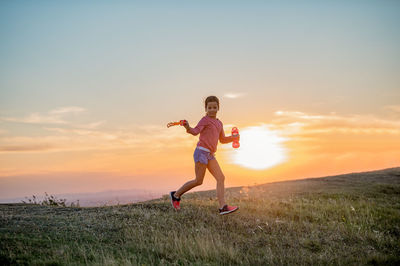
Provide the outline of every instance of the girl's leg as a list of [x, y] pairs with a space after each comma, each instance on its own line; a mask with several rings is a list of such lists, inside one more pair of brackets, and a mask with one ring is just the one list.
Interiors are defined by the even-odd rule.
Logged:
[[226, 203], [225, 204], [224, 191], [224, 183], [225, 177], [216, 159], [212, 159], [214, 160], [210, 160], [208, 164], [208, 168], [211, 174], [213, 175], [217, 182], [217, 186], [216, 191], [217, 189], [217, 195], [219, 203], [220, 208], [222, 208]]
[[196, 178], [193, 180], [187, 182], [180, 188], [176, 191], [174, 196], [178, 198], [179, 198], [186, 192], [193, 188], [202, 184], [205, 174], [207, 167], [207, 165], [199, 162], [196, 162], [195, 165], [195, 170]]

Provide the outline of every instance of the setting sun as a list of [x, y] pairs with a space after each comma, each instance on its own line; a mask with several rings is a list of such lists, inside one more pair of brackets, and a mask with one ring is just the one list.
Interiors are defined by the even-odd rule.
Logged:
[[283, 162], [286, 160], [286, 149], [280, 144], [287, 139], [282, 137], [276, 132], [271, 130], [266, 126], [255, 126], [246, 128], [240, 131], [240, 148], [239, 148], [233, 152], [232, 159], [234, 163], [248, 168], [259, 170], [266, 169]]

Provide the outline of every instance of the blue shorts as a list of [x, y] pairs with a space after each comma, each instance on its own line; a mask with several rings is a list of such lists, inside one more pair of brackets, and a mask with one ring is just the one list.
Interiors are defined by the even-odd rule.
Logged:
[[196, 163], [199, 162], [204, 164], [207, 165], [209, 160], [215, 160], [215, 155], [210, 152], [205, 151], [198, 148], [196, 148], [193, 155], [195, 164]]

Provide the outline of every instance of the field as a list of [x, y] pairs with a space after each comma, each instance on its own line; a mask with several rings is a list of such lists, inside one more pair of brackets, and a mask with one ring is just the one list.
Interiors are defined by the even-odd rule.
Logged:
[[209, 265], [305, 265], [313, 264], [390, 265], [400, 265], [400, 167], [378, 171], [302, 180], [273, 183], [249, 187], [227, 188], [226, 193], [227, 202], [240, 206], [240, 210], [232, 215], [219, 216], [215, 190], [184, 194], [182, 198], [182, 211], [176, 212], [172, 209], [168, 197], [140, 203], [94, 208], [47, 206], [28, 204], [0, 204], [0, 264], [55, 265], [98, 264], [117, 265], [177, 265], [186, 264]]

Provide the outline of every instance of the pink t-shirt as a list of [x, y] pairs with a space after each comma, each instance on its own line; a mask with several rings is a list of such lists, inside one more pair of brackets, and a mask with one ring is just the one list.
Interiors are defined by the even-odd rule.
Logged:
[[200, 133], [199, 141], [196, 145], [209, 149], [213, 153], [215, 153], [217, 149], [218, 140], [223, 138], [225, 135], [222, 122], [218, 119], [213, 119], [206, 115], [199, 122], [195, 128], [192, 128], [187, 132], [195, 136]]

